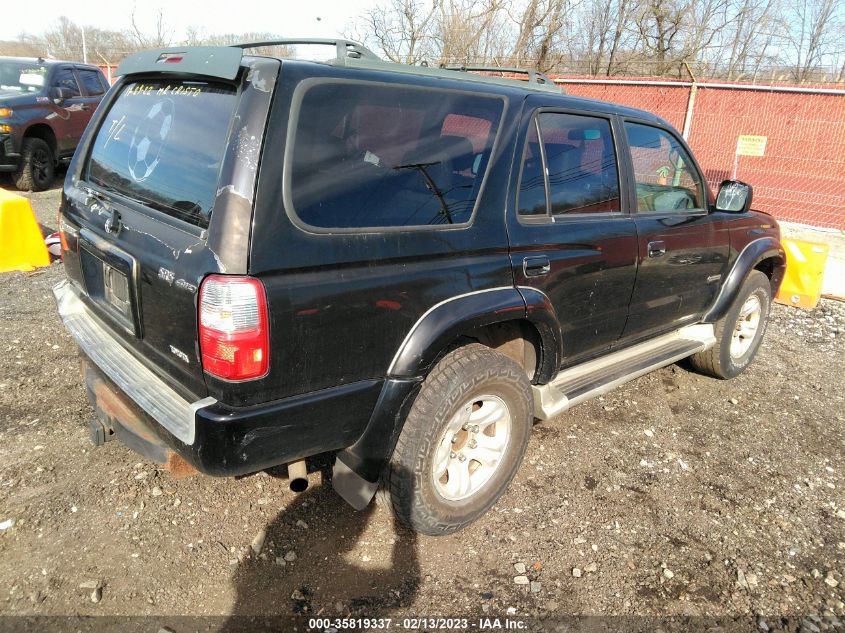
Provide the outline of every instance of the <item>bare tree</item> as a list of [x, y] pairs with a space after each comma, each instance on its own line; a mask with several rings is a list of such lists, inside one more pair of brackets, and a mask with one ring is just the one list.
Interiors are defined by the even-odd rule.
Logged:
[[804, 81], [811, 79], [812, 73], [828, 59], [845, 51], [845, 8], [840, 0], [792, 0], [787, 5], [784, 15], [785, 44], [795, 61], [794, 79]]
[[391, 61], [410, 64], [416, 64], [423, 60], [433, 59], [436, 50], [433, 45], [435, 40], [434, 27], [441, 0], [389, 0], [385, 3], [366, 12], [355, 27], [365, 33], [365, 37], [355, 37], [354, 39], [370, 40]]
[[150, 33], [144, 31], [139, 27], [136, 18], [134, 9], [130, 17], [131, 25], [131, 32], [138, 47], [142, 49], [155, 48], [162, 48], [170, 45], [173, 35], [173, 31], [167, 26], [164, 15], [163, 9], [159, 8], [156, 13], [156, 17], [154, 25], [154, 31]]

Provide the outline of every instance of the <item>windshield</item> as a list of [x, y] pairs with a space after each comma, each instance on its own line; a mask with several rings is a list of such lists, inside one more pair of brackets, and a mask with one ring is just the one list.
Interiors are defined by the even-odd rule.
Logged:
[[47, 73], [47, 68], [36, 63], [32, 63], [12, 61], [0, 61], [0, 91], [31, 92], [40, 92], [44, 86]]
[[235, 89], [228, 85], [195, 81], [177, 81], [162, 79], [126, 84], [104, 118], [93, 145], [87, 169], [87, 180], [101, 187], [131, 198], [150, 208], [202, 227], [207, 227], [216, 192], [216, 186], [236, 98]]

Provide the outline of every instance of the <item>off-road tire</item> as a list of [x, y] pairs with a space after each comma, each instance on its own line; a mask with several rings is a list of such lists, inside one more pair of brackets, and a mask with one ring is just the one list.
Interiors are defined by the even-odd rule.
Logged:
[[55, 159], [52, 151], [49, 146], [43, 139], [33, 137], [23, 139], [19, 168], [13, 174], [13, 180], [17, 189], [21, 191], [44, 191], [52, 185], [55, 174]]
[[[525, 370], [513, 360], [482, 345], [473, 343], [454, 350], [443, 357], [427, 376], [410, 410], [392, 456], [382, 474], [380, 496], [400, 521], [419, 533], [436, 536], [452, 533], [463, 528], [486, 512], [505, 491], [519, 467], [527, 445], [533, 423], [533, 396]], [[492, 394], [504, 402], [511, 417], [510, 437], [498, 466], [488, 481], [469, 497], [460, 501], [449, 501], [438, 494], [431, 475], [437, 444], [452, 416], [467, 402], [480, 394]]]
[[[742, 373], [750, 364], [756, 355], [765, 334], [771, 302], [771, 286], [768, 277], [760, 271], [754, 270], [747, 277], [734, 301], [723, 318], [716, 322], [715, 327], [716, 344], [709, 349], [691, 356], [690, 361], [693, 367], [701, 373], [723, 379], [730, 379]], [[733, 357], [730, 350], [732, 338], [742, 307], [752, 294], [756, 294], [760, 302], [762, 312], [759, 325], [750, 346], [746, 352], [737, 358]]]

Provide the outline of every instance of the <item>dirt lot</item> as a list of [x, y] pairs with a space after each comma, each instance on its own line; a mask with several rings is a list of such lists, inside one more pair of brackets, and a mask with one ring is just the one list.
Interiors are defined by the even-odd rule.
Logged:
[[[320, 472], [312, 474], [312, 487], [299, 497], [288, 491], [286, 479], [265, 473], [233, 480], [198, 477], [175, 480], [115, 441], [95, 450], [88, 441], [86, 421], [92, 414], [79, 381], [75, 347], [54, 311], [50, 287], [64, 275], [60, 265], [28, 274], [10, 273], [0, 277], [0, 526], [0, 614], [150, 616], [143, 630], [214, 630], [242, 620], [180, 620], [176, 615], [385, 616], [526, 616], [532, 629], [554, 629], [563, 615], [724, 617], [728, 628], [783, 629], [782, 617], [796, 618], [805, 631], [839, 628], [845, 605], [845, 304], [825, 300], [811, 313], [776, 306], [766, 341], [752, 369], [732, 382], [713, 380], [672, 365], [536, 427], [523, 467], [507, 494], [487, 516], [459, 534], [438, 539], [415, 536], [397, 526], [380, 505], [357, 514], [336, 497]], [[54, 227], [58, 190], [32, 196], [40, 223]], [[525, 564], [531, 585], [515, 585], [518, 563]], [[25, 627], [28, 621], [6, 618], [0, 628]], [[305, 629], [302, 616], [278, 630]]]

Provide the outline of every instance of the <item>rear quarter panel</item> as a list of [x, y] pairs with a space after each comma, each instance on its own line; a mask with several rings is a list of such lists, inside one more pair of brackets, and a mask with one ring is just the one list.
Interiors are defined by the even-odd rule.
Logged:
[[[481, 289], [513, 286], [504, 220], [508, 176], [514, 148], [513, 140], [518, 108], [507, 100], [498, 137], [473, 221], [467, 227], [332, 233], [314, 233], [294, 225], [283, 204], [283, 163], [291, 98], [295, 85], [309, 73], [306, 67], [301, 74], [285, 63], [268, 130], [258, 188], [249, 269], [264, 282], [271, 312], [271, 367], [269, 377], [255, 385], [261, 397], [276, 398], [384, 376], [409, 330], [430, 307], [451, 297]], [[405, 79], [418, 85], [468, 89], [458, 82], [426, 79]], [[396, 81], [396, 75], [360, 70], [355, 78]], [[321, 72], [329, 76], [338, 72], [323, 66]]]

